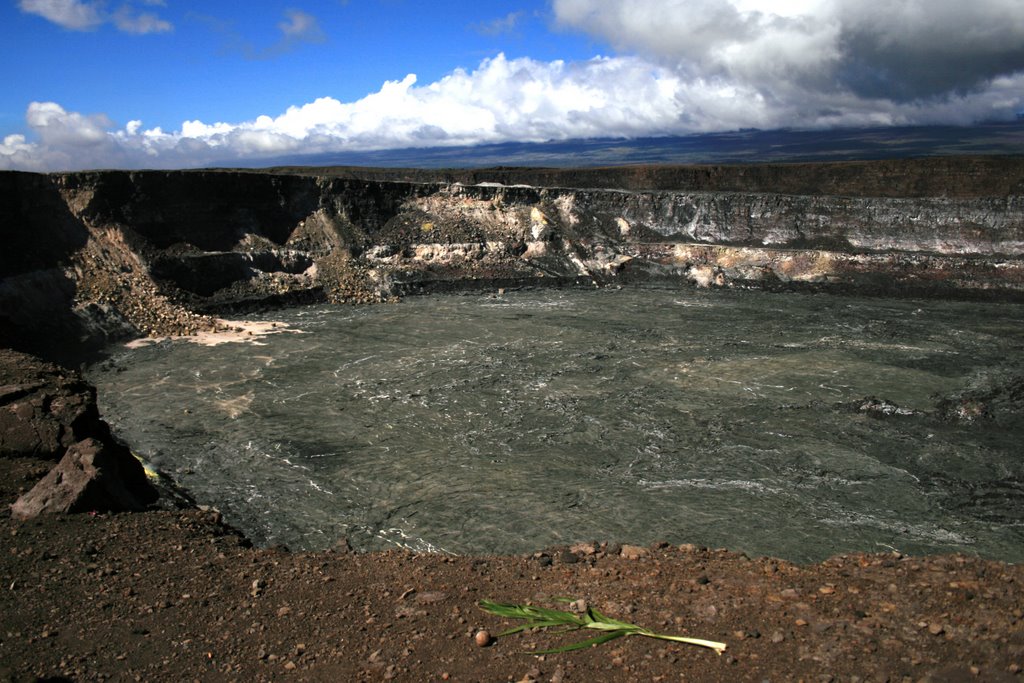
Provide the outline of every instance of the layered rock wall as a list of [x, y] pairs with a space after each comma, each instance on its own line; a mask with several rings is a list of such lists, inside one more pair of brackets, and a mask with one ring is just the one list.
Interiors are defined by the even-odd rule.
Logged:
[[[371, 302], [419, 291], [558, 283], [600, 284], [655, 279], [701, 286], [823, 288], [858, 292], [969, 297], [1024, 298], [1024, 159], [974, 159], [955, 164], [947, 160], [774, 167], [656, 167], [575, 171], [507, 169], [450, 172], [334, 169], [312, 172], [93, 172], [48, 175], [0, 173], [0, 240], [0, 344], [60, 357], [60, 351], [133, 335], [188, 334], [215, 326], [214, 313], [312, 301]], [[557, 180], [573, 187], [504, 182]], [[601, 188], [615, 182], [628, 189]]]

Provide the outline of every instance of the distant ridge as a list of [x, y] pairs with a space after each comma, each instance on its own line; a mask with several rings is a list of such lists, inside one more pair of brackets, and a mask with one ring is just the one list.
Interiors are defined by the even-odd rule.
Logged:
[[607, 138], [531, 143], [513, 142], [474, 146], [417, 148], [272, 157], [240, 163], [236, 160], [210, 165], [235, 167], [304, 166], [358, 166], [424, 168], [478, 168], [500, 166], [584, 167], [635, 164], [708, 164], [872, 160], [939, 156], [1024, 155], [1024, 118], [1012, 122], [990, 123], [967, 127], [951, 126], [917, 126], [808, 130], [746, 130], [675, 137], [620, 139]]

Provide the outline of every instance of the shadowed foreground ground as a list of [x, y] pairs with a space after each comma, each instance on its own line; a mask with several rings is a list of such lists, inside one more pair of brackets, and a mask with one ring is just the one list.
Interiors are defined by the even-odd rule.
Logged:
[[[1024, 568], [963, 557], [918, 558], [893, 555], [851, 555], [804, 567], [770, 559], [689, 547], [558, 549], [530, 557], [453, 557], [408, 554], [300, 553], [247, 548], [243, 539], [215, 523], [214, 513], [157, 511], [144, 513], [56, 516], [20, 524], [5, 515], [0, 524], [0, 680], [154, 680], [653, 681], [1018, 681], [1024, 662]], [[729, 649], [721, 657], [706, 649], [632, 638], [577, 652], [543, 656], [527, 654], [568, 640], [542, 633], [510, 636], [482, 649], [472, 637], [480, 627], [496, 633], [511, 625], [481, 612], [475, 605], [481, 599], [548, 604], [554, 595], [581, 598], [608, 615], [669, 633], [725, 641]], [[44, 462], [21, 458], [0, 460], [3, 501], [10, 502], [49, 468]]]

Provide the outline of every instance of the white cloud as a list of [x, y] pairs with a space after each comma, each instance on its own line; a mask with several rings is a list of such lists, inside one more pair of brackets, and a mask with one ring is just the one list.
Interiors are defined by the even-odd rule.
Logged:
[[41, 16], [65, 28], [73, 30], [90, 30], [100, 25], [103, 21], [96, 3], [84, 2], [77, 0], [19, 0], [19, 7], [24, 12]]
[[[996, 0], [973, 0], [979, 11], [971, 23], [951, 1], [931, 0], [926, 11], [909, 1], [887, 5], [892, 26], [884, 26], [852, 0], [661, 0], [624, 0], [613, 5], [592, 0], [556, 0], [554, 6], [560, 22], [609, 40], [622, 54], [576, 62], [496, 58], [484, 60], [474, 71], [459, 69], [432, 83], [420, 84], [414, 75], [384, 83], [379, 90], [351, 103], [327, 97], [241, 122], [188, 120], [176, 131], [148, 128], [135, 119], [119, 130], [106, 116], [77, 114], [51, 102], [30, 104], [26, 117], [32, 136], [8, 136], [0, 147], [0, 168], [65, 169], [118, 166], [169, 168], [252, 161], [293, 153], [309, 154], [380, 149], [596, 137], [675, 135], [747, 128], [874, 126], [944, 123], [961, 124], [1013, 117], [1024, 110], [1024, 57], [1015, 46], [1024, 46], [1024, 18]], [[296, 12], [279, 24], [283, 39], [304, 40], [321, 34], [314, 18]], [[945, 68], [944, 49], [956, 56], [958, 68], [921, 77], [931, 59]], [[966, 37], [952, 36], [955, 23]]]
[[315, 16], [295, 9], [290, 9], [285, 11], [286, 20], [279, 22], [278, 27], [286, 41], [307, 42], [320, 42], [324, 41], [324, 35]]
[[[117, 29], [127, 33], [140, 34], [166, 32], [173, 29], [172, 24], [152, 13], [136, 11], [130, 3], [123, 4], [115, 12], [111, 13], [105, 10], [106, 3], [101, 1], [85, 2], [81, 0], [19, 0], [19, 8], [24, 12], [40, 16], [64, 28], [79, 31], [93, 30], [105, 23], [112, 23]], [[165, 6], [164, 0], [142, 0], [143, 4], [151, 6]]]
[[521, 11], [512, 12], [503, 17], [484, 22], [477, 23], [472, 26], [473, 30], [483, 35], [497, 36], [506, 33], [510, 33], [515, 30], [526, 16], [525, 12]]
[[241, 53], [248, 60], [265, 60], [272, 59], [293, 51], [305, 44], [314, 44], [326, 42], [327, 38], [316, 16], [296, 9], [288, 9], [283, 12], [283, 17], [276, 26], [280, 34], [279, 38], [271, 44], [259, 47], [243, 36], [237, 33], [230, 22], [222, 22], [208, 17], [203, 19], [228, 40], [224, 50]]
[[691, 78], [714, 78], [755, 88], [767, 97], [788, 100], [804, 95], [852, 93], [862, 98], [880, 98], [902, 102], [986, 87], [994, 78], [1024, 71], [1024, 9], [1019, 0], [894, 0], [883, 4], [861, 0], [623, 0], [611, 4], [601, 0], [552, 0], [557, 23], [593, 35], [623, 52], [643, 55]]
[[105, 115], [84, 116], [78, 113], [65, 111], [60, 105], [50, 102], [31, 102], [26, 113], [27, 124], [38, 134], [44, 145], [67, 147], [84, 147], [102, 145], [108, 141], [107, 130], [113, 125]]
[[124, 32], [140, 35], [152, 33], [161, 33], [173, 30], [172, 24], [152, 13], [138, 12], [126, 4], [120, 8], [111, 18], [118, 29]]

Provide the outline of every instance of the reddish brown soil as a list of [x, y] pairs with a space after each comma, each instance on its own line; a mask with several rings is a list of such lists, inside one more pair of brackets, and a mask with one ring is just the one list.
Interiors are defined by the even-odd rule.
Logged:
[[[552, 551], [545, 557], [450, 557], [412, 554], [294, 553], [251, 548], [205, 513], [160, 511], [144, 513], [54, 516], [24, 523], [0, 517], [0, 681], [62, 680], [225, 681], [303, 680], [508, 681], [1016, 681], [1024, 664], [1024, 568], [959, 556], [922, 558], [887, 555], [849, 555], [810, 566], [693, 547], [653, 547], [637, 560], [610, 552]], [[665, 632], [727, 642], [727, 653], [640, 638], [618, 640], [593, 649], [542, 657], [528, 653], [580, 638], [532, 632], [499, 639], [487, 648], [473, 644], [478, 628], [497, 633], [511, 625], [478, 610], [479, 599], [550, 605], [552, 596], [579, 597], [606, 614]], [[39, 460], [0, 459], [0, 497], [9, 504], [49, 468]]]

